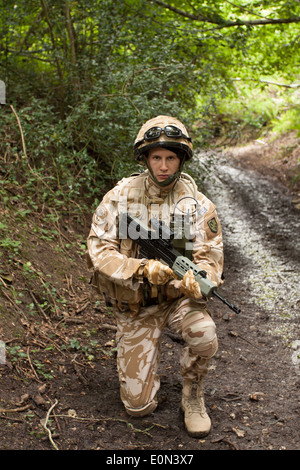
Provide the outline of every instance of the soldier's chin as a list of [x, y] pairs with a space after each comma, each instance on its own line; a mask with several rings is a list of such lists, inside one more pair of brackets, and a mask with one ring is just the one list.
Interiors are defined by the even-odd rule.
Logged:
[[157, 178], [159, 182], [164, 182], [169, 183], [167, 182], [171, 183], [173, 181], [174, 175], [175, 174], [170, 174], [172, 175], [162, 176], [158, 176]]

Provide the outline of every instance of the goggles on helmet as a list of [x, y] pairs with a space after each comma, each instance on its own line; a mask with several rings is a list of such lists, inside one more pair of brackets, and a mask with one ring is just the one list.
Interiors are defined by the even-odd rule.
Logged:
[[144, 139], [136, 143], [135, 146], [136, 147], [141, 144], [141, 142], [145, 141], [149, 141], [157, 139], [161, 136], [162, 132], [164, 132], [167, 137], [172, 138], [183, 138], [191, 142], [193, 140], [192, 139], [184, 134], [183, 133], [177, 126], [173, 125], [168, 125], [163, 128], [156, 126], [151, 128], [144, 133]]

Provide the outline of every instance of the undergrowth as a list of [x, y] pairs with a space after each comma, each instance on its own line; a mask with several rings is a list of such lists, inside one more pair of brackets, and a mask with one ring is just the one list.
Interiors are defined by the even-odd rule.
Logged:
[[[280, 86], [281, 79], [277, 79], [278, 85], [275, 85], [274, 79], [255, 87], [251, 86], [246, 83], [243, 84], [239, 82], [234, 89], [234, 91], [222, 99], [219, 99], [217, 103], [211, 102], [206, 111], [203, 115], [203, 119], [196, 123], [196, 129], [201, 133], [205, 134], [210, 146], [215, 140], [219, 144], [223, 142], [227, 144], [230, 143], [244, 143], [253, 138], [259, 138], [266, 135], [280, 136], [291, 131], [296, 131], [300, 137], [300, 87], [295, 85]], [[199, 107], [204, 107], [205, 101], [201, 96], [198, 103]]]

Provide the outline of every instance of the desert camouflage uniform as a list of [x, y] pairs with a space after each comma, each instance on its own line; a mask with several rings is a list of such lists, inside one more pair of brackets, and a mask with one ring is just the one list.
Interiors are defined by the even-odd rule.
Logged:
[[184, 296], [178, 287], [180, 281], [174, 280], [163, 286], [152, 286], [138, 274], [148, 260], [140, 259], [137, 245], [129, 239], [119, 239], [118, 234], [119, 213], [129, 211], [131, 215], [141, 219], [145, 224], [154, 216], [164, 221], [169, 225], [175, 212], [190, 214], [189, 239], [193, 242], [185, 242], [185, 248], [191, 249], [192, 259], [199, 267], [207, 272], [207, 277], [218, 285], [222, 282], [221, 278], [223, 267], [223, 249], [221, 228], [214, 204], [196, 189], [193, 180], [183, 173], [172, 190], [158, 187], [147, 172], [123, 179], [103, 198], [94, 215], [88, 241], [88, 252], [91, 266], [94, 272], [93, 281], [108, 302], [113, 305], [117, 321], [118, 369], [121, 391], [121, 398], [127, 411], [131, 414], [143, 415], [156, 407], [157, 401], [156, 396], [160, 385], [157, 373], [162, 332], [166, 326], [183, 337], [186, 343], [181, 353], [180, 370], [183, 378], [198, 381], [206, 374], [210, 358], [216, 353], [218, 347], [215, 325], [208, 311], [204, 300], [195, 301]]

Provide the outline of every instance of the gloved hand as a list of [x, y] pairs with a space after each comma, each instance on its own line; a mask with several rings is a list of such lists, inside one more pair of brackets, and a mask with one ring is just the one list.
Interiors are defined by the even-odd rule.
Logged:
[[149, 260], [149, 262], [145, 265], [143, 274], [148, 279], [151, 284], [156, 285], [162, 285], [166, 283], [170, 280], [175, 278], [175, 274], [171, 268], [157, 260]]
[[165, 292], [167, 299], [167, 300], [176, 299], [183, 295], [180, 289], [181, 285], [181, 280], [177, 279], [172, 279], [165, 284]]
[[180, 284], [180, 289], [182, 293], [188, 297], [192, 298], [196, 300], [200, 300], [202, 297], [202, 295], [199, 283], [197, 282], [193, 273], [190, 269], [185, 274]]

